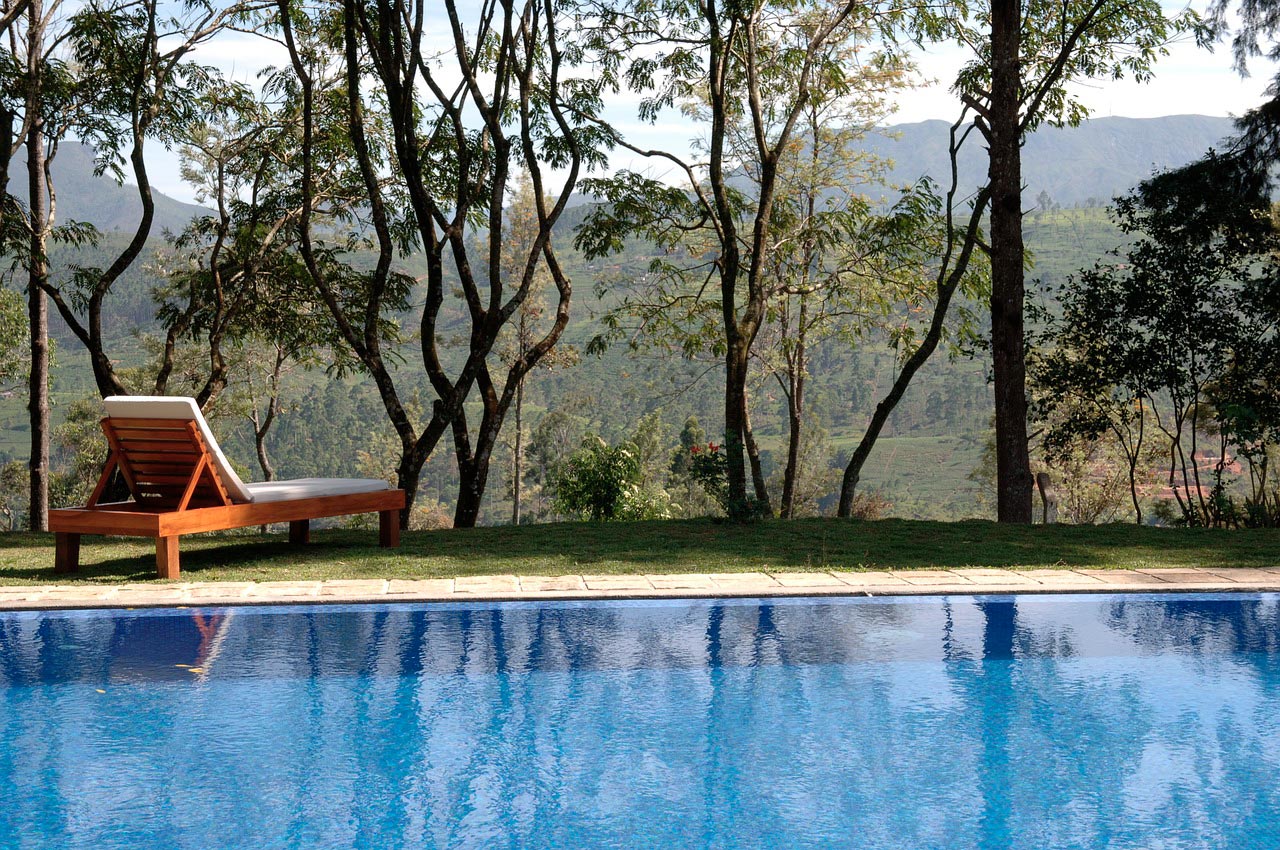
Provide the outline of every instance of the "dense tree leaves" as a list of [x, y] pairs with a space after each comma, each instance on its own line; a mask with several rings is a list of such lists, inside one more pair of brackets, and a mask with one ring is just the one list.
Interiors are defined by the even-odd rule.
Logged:
[[[1238, 521], [1224, 495], [1227, 448], [1239, 447], [1257, 475], [1252, 501], [1265, 493], [1267, 452], [1277, 435], [1274, 375], [1280, 367], [1275, 287], [1280, 271], [1280, 240], [1271, 217], [1269, 199], [1260, 192], [1224, 192], [1237, 173], [1235, 162], [1212, 155], [1195, 167], [1158, 176], [1116, 203], [1116, 222], [1137, 239], [1119, 262], [1101, 263], [1073, 278], [1061, 294], [1062, 316], [1051, 324], [1050, 346], [1038, 364], [1039, 381], [1046, 394], [1042, 406], [1050, 413], [1066, 411], [1049, 439], [1062, 441], [1072, 434], [1096, 435], [1109, 428], [1122, 438], [1135, 464], [1149, 420], [1168, 439], [1167, 483], [1183, 521], [1196, 524], [1220, 524]], [[1205, 445], [1209, 440], [1218, 460], [1212, 470], [1202, 471]], [[1130, 465], [1135, 511], [1141, 512]]]

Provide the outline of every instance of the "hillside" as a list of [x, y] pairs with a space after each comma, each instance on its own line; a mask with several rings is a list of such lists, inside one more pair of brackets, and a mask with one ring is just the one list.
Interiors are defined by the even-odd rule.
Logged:
[[[95, 176], [93, 148], [76, 142], [65, 142], [60, 145], [52, 168], [53, 180], [58, 200], [58, 222], [78, 221], [91, 224], [103, 232], [121, 231], [132, 233], [142, 209], [135, 184], [118, 185], [110, 176]], [[153, 233], [158, 235], [165, 230], [176, 232], [184, 228], [192, 217], [205, 211], [203, 207], [178, 201], [158, 192], [154, 192], [155, 210]], [[11, 185], [25, 182], [25, 149], [15, 159], [10, 176]]]
[[[1230, 118], [1183, 115], [1144, 119], [1112, 117], [1095, 118], [1075, 128], [1042, 127], [1030, 136], [1023, 150], [1023, 168], [1025, 208], [1032, 206], [1042, 190], [1061, 206], [1105, 204], [1157, 170], [1181, 166], [1204, 154], [1233, 131]], [[950, 124], [939, 120], [888, 127], [883, 134], [868, 136], [860, 147], [894, 162], [891, 179], [899, 183], [911, 183], [924, 174], [940, 178], [949, 172], [947, 150]], [[986, 164], [980, 139], [967, 145], [958, 165], [961, 187], [972, 190], [985, 178]]]
[[[1102, 207], [1072, 208], [1075, 203], [1110, 196], [1147, 176], [1152, 165], [1191, 160], [1229, 127], [1227, 120], [1180, 117], [1145, 121], [1105, 118], [1073, 131], [1043, 130], [1028, 145], [1028, 209], [1042, 185], [1061, 209], [1031, 210], [1024, 223], [1034, 266], [1028, 276], [1033, 292], [1057, 283], [1122, 244]], [[968, 474], [978, 466], [988, 429], [991, 405], [986, 362], [981, 357], [950, 360], [940, 353], [918, 376], [864, 470], [865, 487], [882, 492], [894, 516], [935, 519], [982, 516], [986, 508]], [[582, 355], [575, 366], [534, 372], [526, 385], [526, 426], [556, 425], [535, 438], [573, 448], [586, 430], [616, 441], [630, 436], [640, 418], [660, 410], [663, 439], [669, 451], [687, 417], [696, 415], [709, 436], [719, 431], [721, 392], [714, 363], [662, 359], [617, 346], [600, 357]], [[320, 371], [291, 376], [286, 407], [269, 445], [281, 476], [376, 474], [391, 443], [376, 394], [367, 380], [336, 381]], [[892, 380], [894, 354], [881, 345], [827, 344], [815, 348], [808, 404], [821, 430], [814, 457], [816, 474], [833, 476], [860, 437], [870, 411]], [[564, 342], [581, 350], [598, 329], [598, 314], [612, 304], [609, 283], [642, 272], [648, 261], [642, 250], [591, 264], [567, 250], [563, 259], [576, 285], [572, 317]], [[128, 212], [127, 189], [89, 175], [87, 151], [67, 148], [64, 153], [63, 210], [106, 226]], [[151, 281], [141, 271], [119, 282], [106, 324], [116, 332], [110, 353], [129, 365], [142, 357], [137, 332], [149, 330]], [[84, 353], [55, 318], [52, 329], [58, 344], [53, 390], [56, 418], [64, 417], [71, 402], [93, 394]], [[784, 403], [775, 386], [766, 381], [752, 388], [752, 413], [767, 472], [776, 469], [784, 448]], [[895, 155], [899, 170], [941, 168], [929, 152], [937, 137], [945, 140], [946, 124], [905, 125]], [[0, 399], [0, 458], [25, 456], [27, 436], [22, 398]], [[424, 471], [424, 502], [438, 501], [448, 511], [455, 473], [446, 442]], [[495, 458], [484, 522], [501, 522], [509, 513], [506, 479], [509, 449], [504, 445]], [[253, 445], [244, 419], [228, 418], [217, 425], [228, 450], [252, 476]], [[70, 263], [97, 265], [124, 234], [108, 232], [100, 249], [53, 248], [53, 267], [65, 270]], [[409, 350], [400, 374], [404, 395], [429, 394], [417, 355]], [[1072, 191], [1035, 180], [1068, 179], [1050, 167], [1055, 162], [1082, 176]], [[199, 208], [168, 202], [169, 227]], [[576, 207], [565, 224], [569, 230], [585, 210]], [[966, 175], [977, 180], [981, 167], [970, 162]], [[526, 510], [536, 514], [539, 502], [531, 496]]]

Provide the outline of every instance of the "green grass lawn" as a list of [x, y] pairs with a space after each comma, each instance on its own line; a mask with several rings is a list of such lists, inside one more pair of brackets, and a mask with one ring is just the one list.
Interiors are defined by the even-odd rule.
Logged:
[[[187, 580], [271, 580], [433, 577], [493, 574], [638, 573], [966, 567], [1074, 568], [1253, 567], [1280, 565], [1280, 530], [1225, 531], [1136, 527], [1131, 525], [1022, 527], [975, 521], [949, 523], [904, 520], [854, 521], [814, 519], [741, 525], [702, 520], [600, 524], [574, 523], [405, 533], [400, 550], [377, 549], [375, 531], [340, 530], [316, 532], [309, 547], [290, 547], [281, 535], [214, 535], [183, 538], [182, 573]], [[149, 541], [86, 537], [82, 549], [82, 569], [73, 580], [104, 583], [154, 579], [153, 548]], [[0, 584], [65, 582], [73, 577], [53, 575], [53, 543], [51, 535], [0, 534]]]

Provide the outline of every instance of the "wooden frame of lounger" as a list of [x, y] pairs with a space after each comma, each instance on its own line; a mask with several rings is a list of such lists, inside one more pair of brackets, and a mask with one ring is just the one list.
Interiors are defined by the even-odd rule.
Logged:
[[[78, 569], [81, 534], [155, 537], [158, 577], [175, 580], [180, 574], [178, 539], [180, 535], [275, 523], [290, 522], [290, 543], [306, 543], [309, 538], [309, 519], [379, 512], [379, 544], [384, 547], [399, 546], [399, 513], [406, 503], [404, 490], [388, 490], [257, 503], [233, 503], [196, 423], [191, 420], [108, 417], [100, 422], [111, 450], [105, 469], [85, 507], [49, 511], [49, 525], [56, 538], [55, 572], [72, 572]], [[99, 503], [113, 474], [118, 468], [134, 499], [127, 502]]]

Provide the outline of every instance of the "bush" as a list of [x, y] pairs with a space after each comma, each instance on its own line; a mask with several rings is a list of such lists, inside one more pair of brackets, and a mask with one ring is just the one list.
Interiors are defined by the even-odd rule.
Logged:
[[884, 518], [893, 505], [882, 493], [876, 492], [865, 493], [857, 492], [854, 497], [850, 514], [851, 518], [865, 520], [878, 520]]
[[634, 445], [628, 441], [612, 447], [598, 436], [588, 435], [577, 452], [572, 455], [553, 479], [556, 509], [564, 514], [599, 521], [666, 518], [669, 514], [669, 500], [664, 490], [652, 489], [641, 488], [642, 465], [639, 453]]
[[711, 442], [704, 445], [694, 445], [689, 448], [689, 458], [688, 467], [690, 475], [723, 510], [728, 514], [727, 457], [721, 453], [718, 444]]

